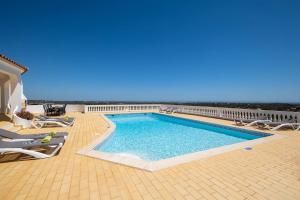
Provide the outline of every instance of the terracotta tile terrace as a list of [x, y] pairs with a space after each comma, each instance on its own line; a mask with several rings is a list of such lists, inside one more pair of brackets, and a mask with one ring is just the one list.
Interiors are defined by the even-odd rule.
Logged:
[[[99, 114], [89, 113], [68, 113], [68, 115], [77, 118], [73, 127], [63, 128], [24, 129], [18, 132], [22, 134], [55, 131], [69, 131], [69, 136], [59, 155], [46, 159], [34, 159], [18, 154], [0, 156], [0, 200], [21, 199], [125, 199], [225, 199], [231, 200], [236, 199], [266, 199], [279, 200], [288, 199], [292, 200], [300, 199], [300, 131], [272, 131], [273, 134], [281, 134], [287, 137], [254, 146], [252, 151], [246, 151], [242, 149], [232, 151], [212, 157], [199, 160], [164, 169], [154, 172], [150, 172], [81, 155], [76, 153], [82, 148], [101, 136], [107, 129], [107, 123]], [[226, 125], [234, 126], [232, 121], [182, 114], [174, 114], [183, 117]]]

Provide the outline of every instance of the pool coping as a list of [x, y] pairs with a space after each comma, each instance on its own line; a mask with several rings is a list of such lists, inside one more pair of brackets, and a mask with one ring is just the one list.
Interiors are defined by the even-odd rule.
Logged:
[[[273, 134], [260, 131], [255, 131], [241, 128], [237, 127], [233, 127], [209, 122], [205, 122], [200, 120], [191, 119], [178, 116], [170, 116], [177, 118], [194, 121], [227, 128], [244, 131], [250, 132], [254, 132], [271, 135], [269, 136], [260, 138], [243, 142], [227, 145], [206, 150], [182, 155], [156, 161], [148, 161], [135, 157], [129, 155], [101, 152], [94, 150], [95, 147], [106, 140], [114, 131], [116, 127], [114, 123], [105, 116], [105, 114], [99, 114], [105, 120], [108, 125], [108, 128], [103, 135], [96, 139], [92, 143], [85, 147], [79, 150], [77, 153], [83, 155], [119, 164], [121, 164], [136, 168], [141, 169], [152, 172], [171, 167], [177, 165], [186, 163], [211, 157], [231, 151], [245, 148], [250, 147], [277, 139], [288, 137], [280, 134]], [[161, 114], [160, 112], [155, 114]]]

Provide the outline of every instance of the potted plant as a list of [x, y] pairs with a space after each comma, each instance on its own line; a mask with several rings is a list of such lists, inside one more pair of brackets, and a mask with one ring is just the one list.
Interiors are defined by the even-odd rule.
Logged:
[[34, 117], [35, 116], [31, 113], [27, 111], [23, 110], [14, 114], [14, 121], [15, 125], [19, 125], [23, 127], [24, 128], [30, 128], [32, 125], [32, 121]]

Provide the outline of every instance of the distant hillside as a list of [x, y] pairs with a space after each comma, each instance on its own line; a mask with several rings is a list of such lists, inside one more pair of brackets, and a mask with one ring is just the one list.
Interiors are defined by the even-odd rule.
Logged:
[[220, 102], [215, 102], [217, 103], [209, 102], [155, 102], [125, 101], [119, 102], [121, 101], [61, 101], [41, 100], [28, 100], [28, 104], [34, 105], [35, 104], [43, 104], [47, 103], [60, 104], [83, 104], [87, 105], [100, 104], [166, 104], [187, 105], [202, 106], [221, 107], [238, 108], [253, 109], [272, 110], [289, 111], [300, 112], [300, 103], [295, 104], [287, 103], [242, 103]]
[[253, 109], [271, 110], [288, 111], [300, 112], [300, 103], [295, 104], [285, 103], [185, 103], [185, 105], [199, 105], [203, 106], [220, 107], [236, 108]]

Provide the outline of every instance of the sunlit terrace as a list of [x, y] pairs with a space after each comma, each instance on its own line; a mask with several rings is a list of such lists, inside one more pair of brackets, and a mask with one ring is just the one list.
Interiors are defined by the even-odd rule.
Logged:
[[[300, 184], [299, 180], [300, 156], [300, 131], [291, 130], [265, 131], [276, 135], [281, 135], [285, 137], [252, 146], [252, 150], [238, 149], [221, 154], [197, 160], [152, 172], [78, 154], [78, 151], [104, 135], [109, 128], [107, 122], [103, 117], [103, 113], [129, 113], [142, 112], [143, 105], [138, 110], [132, 111], [126, 107], [127, 111], [113, 111], [112, 105], [110, 111], [98, 112], [70, 112], [66, 114], [77, 119], [72, 127], [56, 127], [37, 129], [31, 128], [23, 129], [17, 132], [23, 134], [55, 131], [59, 132], [66, 131], [69, 135], [62, 149], [56, 156], [45, 159], [34, 159], [23, 154], [11, 154], [1, 156], [0, 173], [0, 199], [297, 199], [300, 194], [299, 190]], [[234, 121], [203, 116], [180, 113], [173, 113], [168, 115], [178, 116], [190, 119], [236, 127]], [[144, 112], [160, 112], [154, 107], [150, 107]], [[243, 126], [242, 129], [256, 130], [256, 128]], [[107, 106], [98, 106], [100, 110]]]

